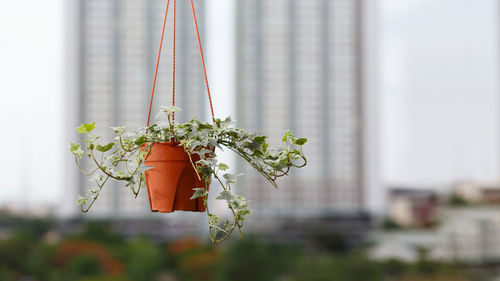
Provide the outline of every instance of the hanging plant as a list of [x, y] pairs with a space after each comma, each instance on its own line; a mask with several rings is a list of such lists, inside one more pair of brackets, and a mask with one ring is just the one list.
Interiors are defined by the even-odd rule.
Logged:
[[[241, 129], [231, 127], [230, 117], [223, 120], [215, 118], [207, 75], [193, 1], [190, 1], [213, 123], [200, 122], [195, 118], [185, 123], [174, 123], [175, 112], [181, 109], [175, 107], [175, 70], [176, 0], [173, 0], [173, 41], [172, 68], [173, 72], [172, 107], [162, 107], [158, 123], [149, 125], [166, 22], [170, 0], [167, 0], [166, 8], [148, 112], [146, 126], [133, 131], [128, 131], [123, 127], [113, 127], [115, 141], [105, 144], [101, 143], [103, 137], [92, 134], [96, 123], [82, 124], [77, 131], [85, 136], [81, 143], [70, 143], [70, 149], [81, 172], [90, 177], [97, 187], [89, 190], [85, 196], [80, 196], [77, 201], [83, 213], [88, 212], [98, 198], [105, 184], [111, 180], [123, 182], [136, 197], [145, 185], [147, 188], [151, 211], [167, 213], [177, 210], [201, 212], [206, 211], [208, 218], [209, 234], [212, 241], [217, 242], [224, 240], [237, 228], [240, 232], [246, 217], [250, 212], [248, 202], [243, 196], [234, 194], [232, 188], [241, 174], [228, 173], [229, 166], [218, 161], [217, 150], [230, 149], [242, 158], [265, 178], [275, 187], [277, 178], [287, 175], [291, 167], [304, 167], [307, 162], [301, 147], [308, 141], [304, 138], [297, 138], [289, 131], [283, 136], [283, 147], [270, 148], [265, 136], [249, 133]], [[233, 218], [223, 221], [210, 211], [208, 202], [209, 186], [215, 180], [223, 189], [215, 199], [226, 201]], [[83, 158], [89, 159], [93, 168], [88, 171], [80, 164]]]
[[[223, 120], [217, 119], [214, 124], [200, 122], [195, 118], [185, 123], [172, 123], [173, 112], [180, 109], [173, 107], [164, 107], [161, 113], [165, 116], [167, 120], [161, 120], [154, 124], [134, 131], [128, 131], [123, 127], [112, 128], [116, 141], [105, 144], [100, 143], [101, 137], [92, 134], [96, 124], [82, 124], [77, 130], [85, 136], [81, 143], [70, 143], [70, 149], [80, 170], [95, 182], [97, 188], [89, 190], [85, 197], [79, 197], [78, 203], [84, 213], [88, 212], [97, 199], [104, 186], [110, 179], [123, 182], [137, 198], [141, 188], [147, 185], [151, 210], [158, 212], [171, 212], [176, 210], [197, 211], [207, 211], [211, 241], [217, 242], [226, 239], [236, 227], [240, 232], [245, 218], [250, 212], [248, 202], [244, 197], [233, 192], [233, 187], [240, 175], [227, 172], [230, 166], [219, 161], [217, 155], [217, 150], [230, 149], [247, 162], [274, 186], [277, 187], [276, 180], [280, 177], [287, 175], [291, 167], [304, 167], [307, 163], [301, 147], [308, 141], [304, 138], [296, 138], [288, 131], [283, 138], [283, 146], [278, 148], [270, 148], [265, 136], [249, 133], [243, 130], [229, 126], [231, 122], [230, 117]], [[215, 199], [224, 201], [234, 217], [221, 223], [220, 218], [210, 211], [208, 202], [209, 186], [213, 181], [218, 182], [223, 189]], [[89, 158], [95, 167], [89, 171], [85, 171], [80, 162], [82, 158]]]

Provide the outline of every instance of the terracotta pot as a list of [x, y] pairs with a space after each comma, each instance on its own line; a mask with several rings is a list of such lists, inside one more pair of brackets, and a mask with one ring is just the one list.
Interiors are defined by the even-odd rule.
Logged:
[[[168, 142], [164, 143], [156, 143], [152, 145], [151, 153], [144, 163], [155, 168], [150, 169], [145, 172], [145, 180], [147, 187], [151, 211], [154, 212], [169, 213], [177, 210], [199, 212], [205, 211], [205, 207], [201, 198], [191, 200], [195, 188], [205, 187], [205, 181], [199, 180], [194, 169], [191, 164], [188, 153], [177, 143], [173, 142]], [[196, 154], [191, 155], [193, 162], [199, 161], [200, 157]]]

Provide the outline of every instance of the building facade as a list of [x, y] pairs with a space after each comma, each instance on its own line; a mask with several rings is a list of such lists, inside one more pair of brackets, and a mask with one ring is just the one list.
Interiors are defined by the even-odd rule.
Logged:
[[365, 195], [367, 174], [365, 170], [367, 158], [365, 151], [370, 150], [365, 141], [369, 133], [366, 119], [373, 113], [364, 106], [368, 104], [363, 86], [366, 80], [364, 63], [365, 23], [366, 0], [312, 0], [308, 1], [286, 0], [248, 0], [238, 1], [237, 22], [238, 35], [237, 40], [237, 107], [239, 126], [268, 136], [272, 143], [278, 145], [287, 128], [298, 136], [309, 138], [309, 143], [303, 148], [308, 160], [306, 168], [292, 171], [287, 178], [279, 180], [280, 191], [276, 190], [242, 163], [240, 167], [246, 176], [241, 178], [240, 188], [250, 201], [256, 217], [312, 217], [332, 213], [352, 213], [366, 210]]

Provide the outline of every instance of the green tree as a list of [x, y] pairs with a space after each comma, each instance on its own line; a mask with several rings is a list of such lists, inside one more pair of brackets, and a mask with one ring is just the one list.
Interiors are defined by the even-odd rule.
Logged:
[[36, 246], [36, 241], [34, 241], [29, 237], [25, 235], [13, 235], [12, 237], [6, 240], [0, 241], [0, 265], [2, 265], [11, 272], [21, 274], [27, 274], [28, 272], [26, 265], [27, 265], [26, 261], [30, 260], [30, 255], [33, 250]]
[[135, 279], [129, 279], [128, 277], [121, 275], [102, 275], [94, 277], [89, 277], [83, 278], [77, 281], [128, 281], [133, 280], [135, 281]]
[[95, 277], [100, 275], [104, 272], [101, 266], [99, 260], [95, 256], [91, 255], [84, 254], [80, 254], [72, 259], [67, 269], [68, 273], [72, 280], [76, 280], [80, 279], [84, 277]]
[[111, 248], [120, 248], [124, 246], [126, 242], [124, 237], [117, 232], [110, 228], [109, 222], [103, 221], [91, 221], [86, 224], [84, 230], [80, 233], [72, 237], [72, 238], [80, 240], [97, 242]]
[[157, 245], [154, 244], [149, 240], [145, 238], [138, 238], [133, 240], [128, 244], [126, 254], [126, 271], [129, 277], [136, 281], [148, 281], [153, 280], [155, 275], [161, 270], [163, 261], [162, 254]]
[[263, 241], [254, 237], [249, 237], [233, 243], [229, 248], [224, 255], [220, 265], [219, 272], [220, 280], [259, 281], [276, 280], [285, 275], [296, 265], [300, 252], [296, 247], [292, 246], [273, 243]]
[[334, 256], [329, 255], [317, 257], [305, 257], [297, 268], [297, 270], [291, 274], [291, 280], [294, 281], [374, 281], [379, 281], [383, 280], [383, 276], [382, 271], [378, 265], [370, 261], [362, 255], [358, 254], [348, 254], [350, 255]]

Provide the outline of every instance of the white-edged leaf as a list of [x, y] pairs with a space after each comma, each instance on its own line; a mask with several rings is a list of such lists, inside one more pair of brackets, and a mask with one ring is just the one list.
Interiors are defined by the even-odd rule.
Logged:
[[94, 131], [96, 122], [94, 122], [90, 124], [81, 124], [81, 126], [77, 128], [77, 131], [80, 133], [90, 133], [93, 129]]
[[83, 150], [81, 149], [81, 145], [80, 143], [76, 143], [70, 142], [70, 151], [75, 157], [82, 158], [83, 154]]
[[234, 195], [229, 191], [227, 190], [223, 190], [223, 191], [219, 193], [219, 195], [215, 198], [218, 200], [225, 200], [229, 202], [229, 201], [233, 199]]
[[205, 189], [203, 188], [193, 188], [194, 192], [195, 191], [191, 198], [189, 199], [191, 200], [201, 197], [205, 196], [206, 194]]

